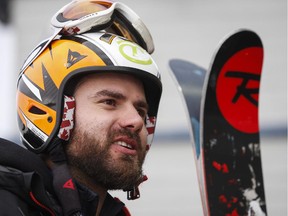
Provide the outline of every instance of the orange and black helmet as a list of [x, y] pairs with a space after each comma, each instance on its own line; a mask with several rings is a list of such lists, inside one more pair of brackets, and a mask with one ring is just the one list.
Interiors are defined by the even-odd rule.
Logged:
[[[18, 123], [22, 141], [27, 148], [38, 153], [45, 151], [53, 139], [60, 137], [59, 132], [62, 123], [64, 106], [68, 105], [64, 102], [71, 99], [73, 89], [79, 77], [87, 74], [96, 73], [114, 72], [134, 75], [143, 81], [147, 100], [149, 105], [149, 110], [146, 124], [149, 134], [148, 140], [152, 142], [160, 98], [162, 90], [162, 86], [158, 69], [150, 54], [137, 44], [119, 36], [104, 31], [95, 33], [87, 33], [71, 36], [57, 36], [45, 49], [25, 70], [20, 72], [17, 85], [17, 103]], [[31, 55], [27, 61], [33, 57], [33, 51]]]

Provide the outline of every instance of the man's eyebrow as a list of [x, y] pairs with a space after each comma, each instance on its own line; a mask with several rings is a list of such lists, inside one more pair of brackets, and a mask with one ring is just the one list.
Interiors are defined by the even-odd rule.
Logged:
[[[102, 90], [95, 93], [88, 97], [91, 98], [100, 97], [104, 96], [104, 97], [106, 96], [120, 100], [125, 100], [127, 97], [121, 93], [116, 91], [110, 90], [104, 89], [106, 90]], [[138, 108], [143, 108], [147, 110], [149, 109], [149, 106], [147, 102], [143, 100], [139, 100], [135, 102], [134, 105], [135, 106]]]
[[105, 96], [111, 97], [117, 99], [125, 99], [126, 97], [122, 94], [118, 92], [112, 90], [108, 90], [104, 89], [106, 90], [102, 90], [95, 93], [88, 97], [91, 98]]

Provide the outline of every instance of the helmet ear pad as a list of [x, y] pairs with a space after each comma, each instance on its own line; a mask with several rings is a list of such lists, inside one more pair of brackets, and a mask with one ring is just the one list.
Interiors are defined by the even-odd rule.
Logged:
[[70, 96], [64, 95], [63, 102], [63, 106], [62, 119], [61, 121], [59, 130], [58, 135], [59, 138], [65, 141], [67, 141], [69, 140], [74, 127], [75, 108], [76, 104], [75, 102], [75, 98], [72, 96]]

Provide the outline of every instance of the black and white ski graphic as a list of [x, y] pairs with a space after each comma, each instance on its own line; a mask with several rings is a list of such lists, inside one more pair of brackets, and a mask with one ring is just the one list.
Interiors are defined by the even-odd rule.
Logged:
[[204, 95], [201, 111], [201, 132], [200, 141], [203, 148], [204, 156], [204, 165], [206, 185], [207, 201], [209, 208], [209, 215], [229, 215], [233, 216], [244, 215], [267, 215], [264, 191], [264, 187], [262, 169], [260, 151], [260, 146], [258, 112], [260, 81], [263, 62], [263, 45], [258, 35], [252, 31], [246, 30], [241, 30], [234, 33], [223, 42], [215, 56], [203, 87]]

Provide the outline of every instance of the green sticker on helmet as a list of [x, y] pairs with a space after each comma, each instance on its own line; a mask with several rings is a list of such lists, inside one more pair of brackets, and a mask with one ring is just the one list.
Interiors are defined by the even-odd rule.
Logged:
[[137, 45], [129, 41], [123, 40], [119, 41], [118, 42], [119, 46], [119, 50], [122, 56], [128, 60], [135, 63], [144, 65], [148, 65], [152, 64], [152, 60], [150, 56], [144, 49]]

